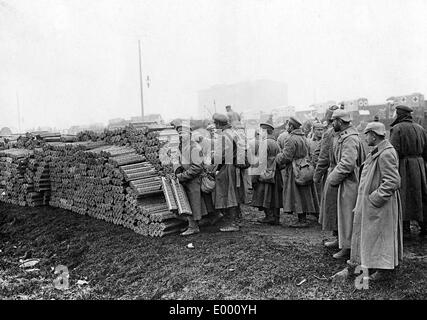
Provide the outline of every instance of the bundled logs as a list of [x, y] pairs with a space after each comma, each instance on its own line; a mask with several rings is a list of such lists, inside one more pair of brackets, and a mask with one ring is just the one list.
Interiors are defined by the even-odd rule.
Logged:
[[[7, 149], [0, 152], [0, 200], [6, 202], [23, 206], [35, 206], [46, 205], [49, 200], [49, 192], [44, 187], [49, 185], [49, 181], [45, 182], [39, 180], [36, 188], [35, 179], [37, 171], [35, 164], [34, 152], [26, 149]], [[41, 173], [40, 178], [43, 177]]]
[[177, 218], [177, 210], [171, 211], [165, 199], [162, 187], [162, 178], [151, 163], [147, 161], [132, 148], [125, 146], [105, 145], [103, 141], [99, 140], [95, 142], [90, 141], [74, 143], [48, 143], [44, 151], [45, 157], [49, 164], [49, 171], [51, 182], [51, 196], [50, 205], [70, 210], [78, 213], [87, 215], [129, 228], [140, 234], [147, 236], [162, 236], [179, 231], [184, 221]]
[[170, 179], [171, 184], [174, 197], [177, 204], [179, 214], [192, 214], [191, 208], [185, 191], [183, 187], [179, 182], [174, 179]]
[[91, 131], [84, 131], [77, 134], [77, 141], [103, 141], [106, 143], [111, 145], [132, 147], [136, 152], [139, 155], [143, 156], [145, 160], [151, 163], [157, 171], [165, 173], [172, 173], [172, 166], [169, 165], [163, 166], [159, 158], [160, 149], [164, 146], [165, 142], [160, 140], [160, 132], [165, 129], [170, 129], [170, 127], [159, 126], [151, 127], [141, 123], [131, 123], [130, 125], [123, 127], [112, 129], [105, 129], [102, 133], [98, 133]]
[[37, 205], [48, 204], [75, 212], [83, 215], [87, 215], [129, 228], [145, 236], [159, 237], [180, 231], [185, 221], [181, 214], [192, 214], [183, 186], [167, 175], [172, 171], [172, 166], [162, 166], [159, 157], [159, 151], [164, 142], [159, 141], [159, 128], [150, 128], [145, 125], [133, 124], [125, 127], [98, 133], [86, 131], [73, 136], [61, 136], [57, 134], [42, 133], [28, 134], [23, 138], [18, 138], [18, 142], [30, 149], [7, 149], [0, 162], [0, 200], [23, 205]]

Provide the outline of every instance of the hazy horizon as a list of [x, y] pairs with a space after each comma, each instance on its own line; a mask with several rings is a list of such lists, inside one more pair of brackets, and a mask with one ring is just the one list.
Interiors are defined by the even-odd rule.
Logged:
[[44, 126], [62, 128], [100, 122], [105, 124], [112, 118], [128, 118], [140, 115], [138, 40], [142, 42], [143, 78], [150, 77], [150, 88], [144, 83], [144, 100], [145, 114], [160, 113], [165, 120], [177, 117], [197, 117], [197, 91], [214, 85], [266, 79], [287, 83], [288, 89], [288, 103], [299, 109], [330, 100], [345, 100], [366, 97], [371, 104], [382, 103], [390, 96], [417, 93], [427, 94], [427, 19], [422, 13], [427, 11], [427, 0], [378, 0], [374, 1], [326, 0], [159, 0], [138, 1], [134, 0], [37, 0], [0, 0], [0, 128], [5, 126], [18, 128], [17, 96], [19, 100], [22, 130]]

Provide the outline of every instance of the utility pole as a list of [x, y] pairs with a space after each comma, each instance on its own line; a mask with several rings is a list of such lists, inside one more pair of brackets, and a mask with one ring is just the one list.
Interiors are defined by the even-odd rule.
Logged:
[[19, 99], [17, 91], [16, 93], [17, 105], [18, 121], [19, 133], [21, 133], [21, 121], [20, 110]]
[[142, 70], [142, 64], [141, 51], [141, 47], [140, 40], [138, 40], [138, 44], [139, 62], [140, 82], [140, 86], [141, 104], [141, 112], [142, 120], [143, 122], [144, 112], [143, 95], [143, 87]]

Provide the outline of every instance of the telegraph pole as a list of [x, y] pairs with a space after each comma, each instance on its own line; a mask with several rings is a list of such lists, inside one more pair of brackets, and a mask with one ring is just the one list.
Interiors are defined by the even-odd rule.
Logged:
[[140, 82], [140, 91], [141, 109], [141, 113], [142, 119], [144, 116], [144, 112], [143, 95], [143, 87], [142, 70], [142, 64], [141, 51], [141, 47], [140, 40], [138, 40], [138, 46], [139, 60], [139, 64]]

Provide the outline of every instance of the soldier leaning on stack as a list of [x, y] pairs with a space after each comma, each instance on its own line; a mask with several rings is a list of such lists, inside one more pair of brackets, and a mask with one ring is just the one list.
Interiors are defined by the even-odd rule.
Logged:
[[258, 174], [252, 176], [253, 196], [251, 205], [265, 212], [265, 218], [258, 220], [258, 222], [274, 225], [279, 225], [280, 215], [280, 208], [282, 207], [281, 192], [281, 176], [275, 161], [276, 155], [280, 152], [280, 148], [273, 135], [274, 128], [272, 122], [268, 121], [260, 124], [261, 134], [262, 141], [255, 146], [255, 153], [258, 157], [258, 169], [263, 172], [257, 172]]
[[303, 132], [301, 129], [301, 123], [293, 117], [291, 117], [287, 129], [289, 136], [284, 142], [284, 148], [276, 157], [276, 161], [281, 171], [283, 187], [282, 196], [283, 208], [284, 212], [291, 213], [296, 213], [298, 216], [298, 221], [290, 225], [290, 227], [301, 228], [308, 227], [309, 225], [306, 218], [307, 214], [311, 213], [315, 214], [319, 212], [319, 206], [315, 188], [313, 184], [302, 186], [296, 184], [293, 166], [293, 161], [300, 161], [308, 156], [309, 148]]
[[203, 216], [208, 214], [207, 209], [201, 193], [200, 176], [203, 171], [203, 153], [199, 144], [191, 140], [191, 128], [181, 121], [175, 121], [173, 124], [179, 135], [179, 164], [175, 170], [175, 174], [180, 183], [182, 184], [187, 195], [192, 212], [192, 215], [187, 216], [188, 228], [180, 235], [187, 236], [200, 232], [199, 223]]
[[348, 256], [350, 252], [353, 223], [353, 210], [356, 204], [359, 176], [359, 169], [365, 159], [365, 153], [357, 130], [351, 123], [350, 113], [341, 109], [337, 109], [332, 115], [334, 131], [338, 133], [335, 141], [334, 139], [332, 161], [337, 164], [329, 174], [325, 183], [325, 188], [337, 188], [337, 211], [338, 233], [338, 243], [341, 250], [332, 256], [336, 259], [342, 258]]
[[399, 158], [399, 170], [401, 178], [401, 196], [403, 212], [403, 230], [405, 239], [410, 236], [410, 221], [413, 220], [417, 221], [421, 228], [420, 236], [425, 236], [427, 233], [427, 188], [425, 162], [427, 159], [427, 143], [426, 132], [423, 127], [415, 123], [411, 115], [412, 108], [399, 104], [396, 108], [396, 118], [391, 125], [390, 138], [390, 142], [397, 151]]

